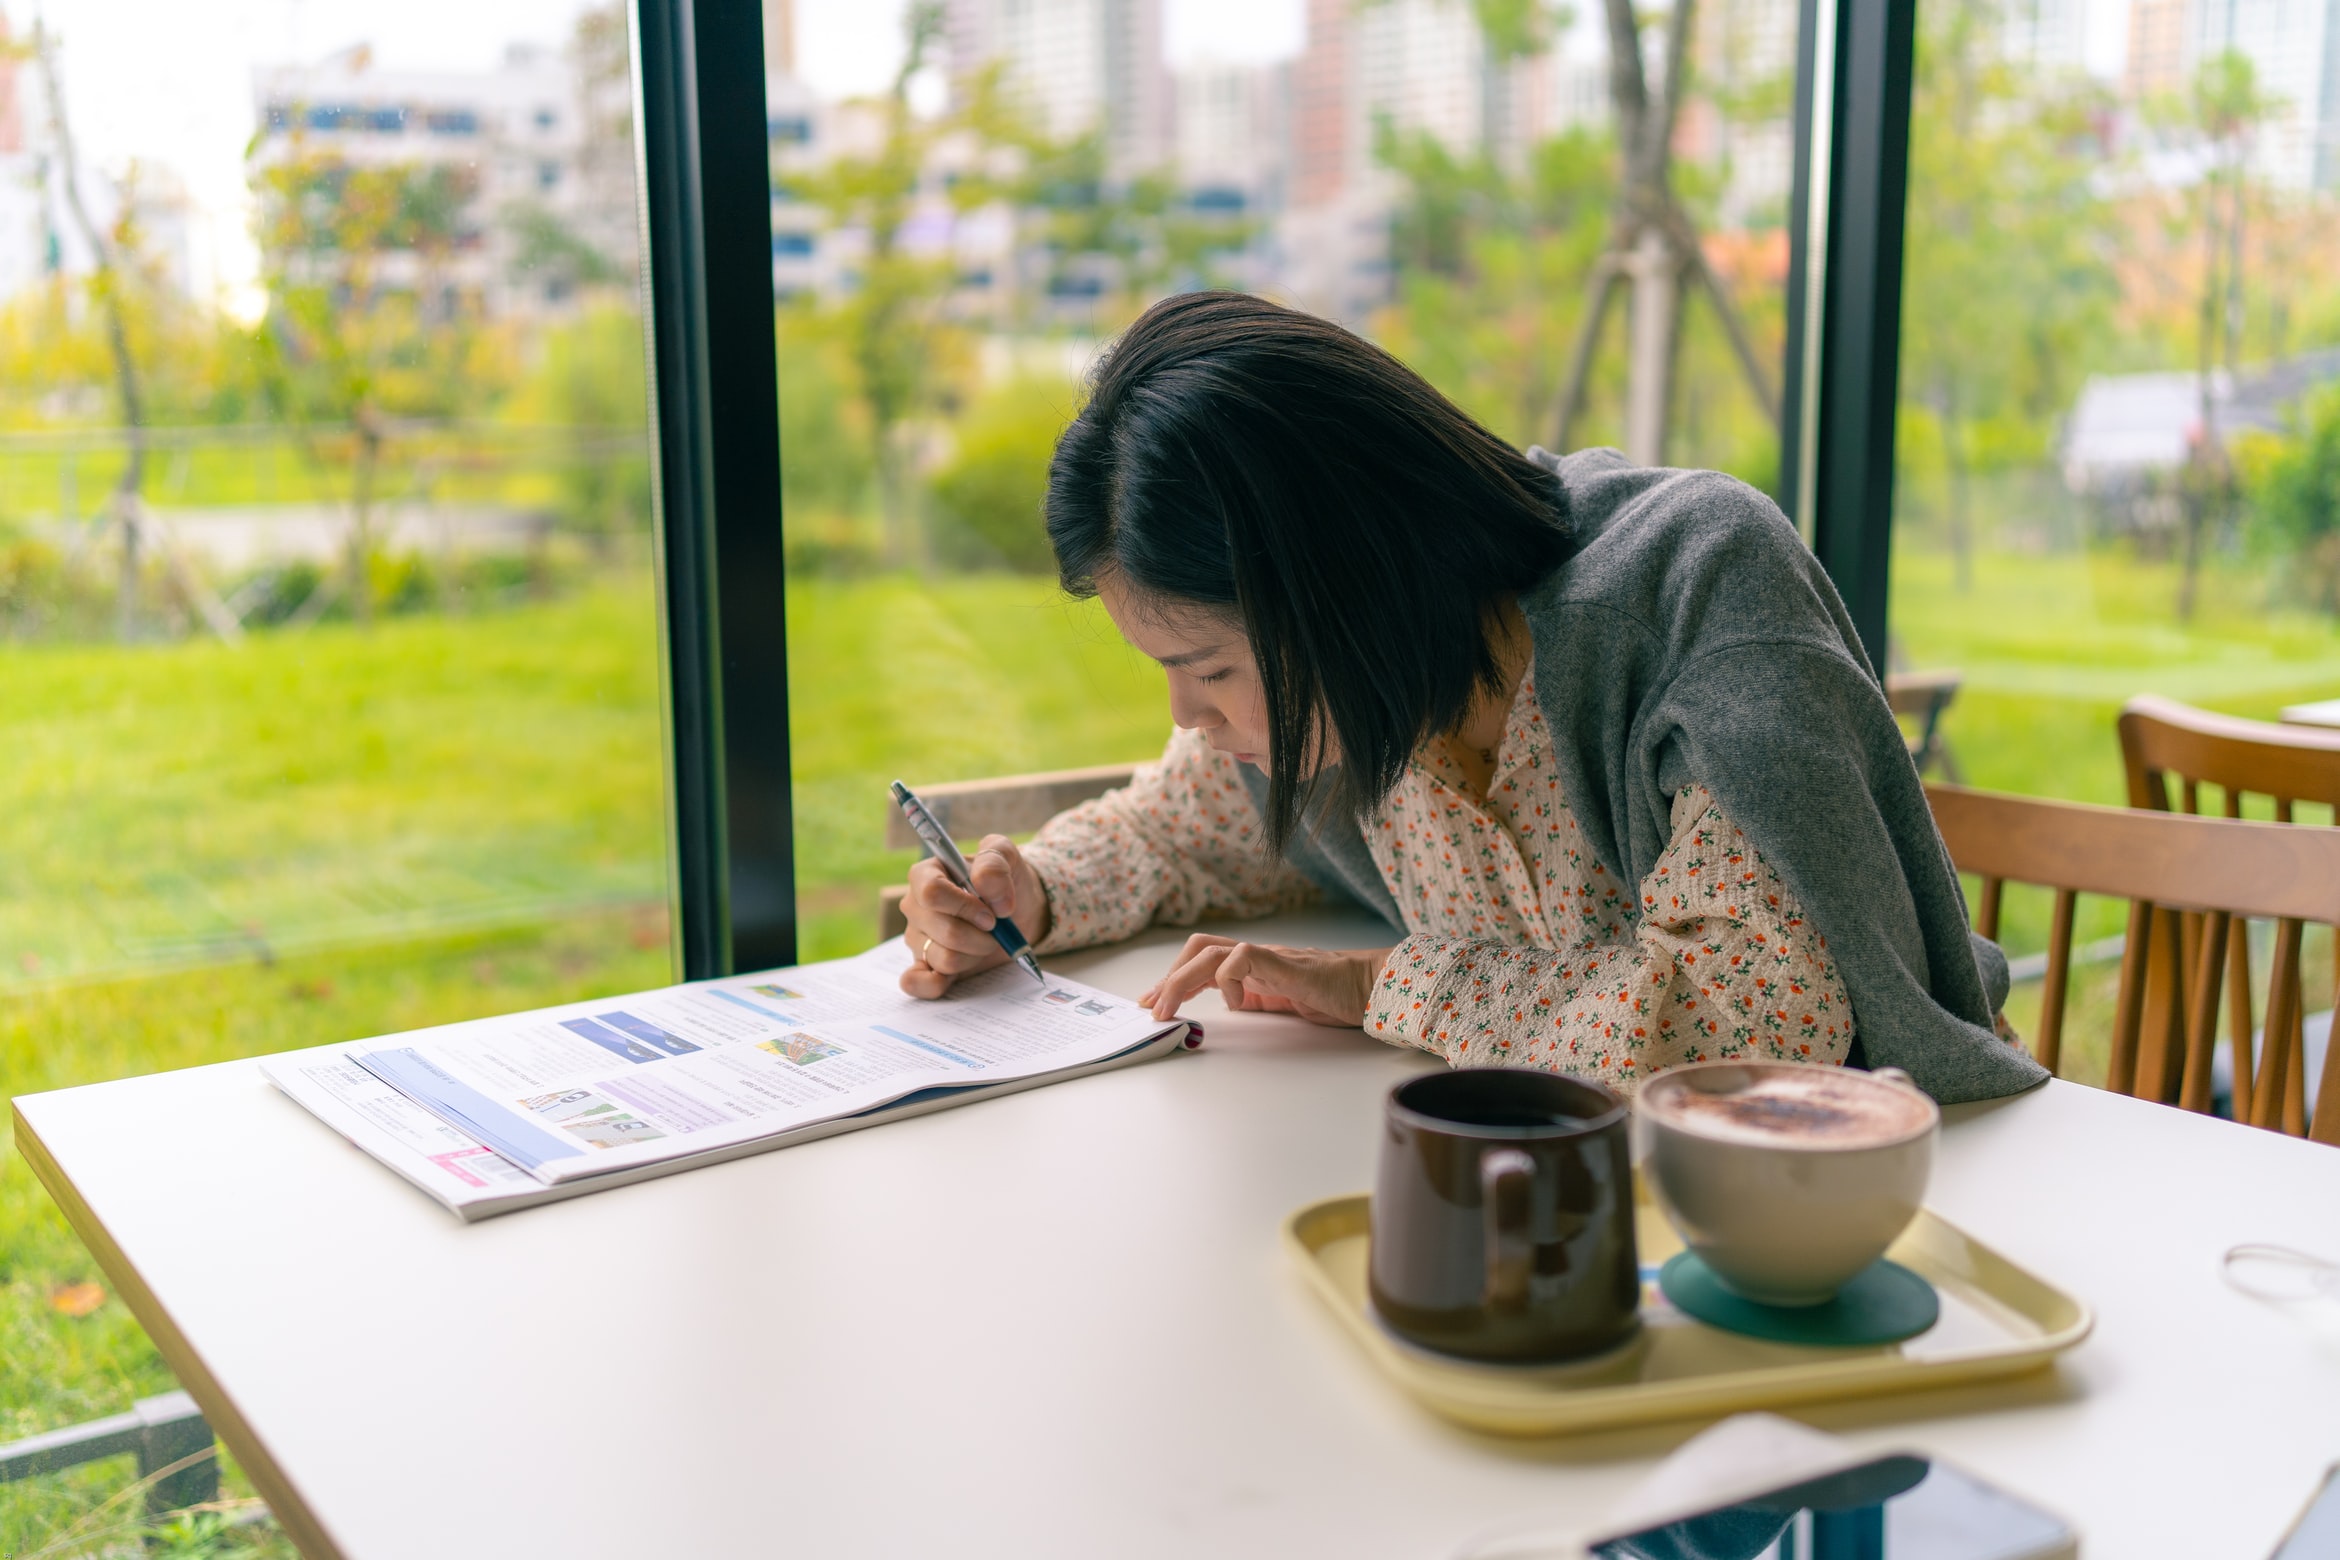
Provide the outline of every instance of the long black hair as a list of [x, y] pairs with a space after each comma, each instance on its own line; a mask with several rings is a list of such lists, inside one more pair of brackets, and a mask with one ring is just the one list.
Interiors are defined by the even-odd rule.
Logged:
[[1088, 597], [1109, 574], [1143, 597], [1234, 613], [1241, 621], [1263, 681], [1271, 749], [1266, 831], [1272, 849], [1289, 839], [1322, 765], [1326, 724], [1339, 742], [1331, 804], [1359, 815], [1386, 796], [1423, 739], [1459, 723], [1479, 689], [1500, 690], [1503, 676], [1488, 638], [1499, 600], [1541, 581], [1571, 552], [1556, 478], [1488, 431], [1392, 356], [1335, 324], [1243, 293], [1198, 291], [1157, 302], [1118, 339], [1095, 370], [1088, 402], [1058, 442], [1049, 474], [1045, 521], [1066, 590]]

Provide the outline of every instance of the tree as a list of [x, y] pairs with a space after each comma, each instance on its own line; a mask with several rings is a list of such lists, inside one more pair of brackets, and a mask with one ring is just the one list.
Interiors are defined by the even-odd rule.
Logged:
[[2107, 262], [2115, 241], [2111, 210], [2095, 186], [2096, 160], [2086, 152], [2099, 106], [2092, 88], [2054, 86], [2016, 70], [1999, 50], [2001, 12], [1986, 0], [1930, 0], [1922, 10], [1913, 113], [1905, 287], [1913, 305], [1903, 315], [1903, 416], [1918, 424], [1910, 453], [1929, 452], [1940, 460], [1956, 589], [1972, 587], [1974, 480], [1983, 472], [2041, 459], [2057, 415], [2069, 402], [2077, 369], [2108, 330], [2116, 290]]
[[[268, 308], [256, 345], [275, 413], [296, 431], [313, 462], [347, 466], [350, 517], [340, 589], [359, 622], [370, 621], [374, 599], [368, 575], [385, 455], [401, 419], [449, 415], [494, 382], [479, 352], [478, 299], [465, 297], [448, 282], [450, 260], [467, 238], [477, 175], [461, 165], [402, 162], [360, 164], [308, 144], [297, 131], [253, 171]], [[323, 586], [297, 616], [312, 619], [330, 599]]]
[[1534, 148], [1521, 175], [1507, 174], [1489, 154], [1458, 158], [1430, 134], [1382, 132], [1381, 160], [1403, 178], [1405, 192], [1390, 225], [1396, 301], [1375, 324], [1382, 342], [1505, 438], [1524, 445], [1544, 435], [1579, 315], [1553, 302], [1575, 296], [1600, 253], [1615, 183], [1613, 148], [1605, 137], [1579, 130]]
[[1696, 0], [1674, 0], [1667, 21], [1662, 77], [1654, 90], [1644, 62], [1640, 19], [1631, 0], [1603, 0], [1608, 35], [1610, 96], [1619, 152], [1619, 187], [1604, 251], [1594, 265], [1553, 421], [1553, 447], [1566, 449], [1572, 424], [1580, 411], [1609, 306], [1621, 287], [1630, 283], [1628, 374], [1626, 390], [1625, 453], [1638, 464], [1661, 465], [1667, 448], [1686, 289], [1693, 286], [1707, 295], [1751, 391], [1776, 429], [1779, 399], [1732, 297], [1705, 257], [1698, 230], [1675, 187], [1673, 146], [1676, 124], [1693, 82], [1689, 49]]
[[[910, 439], [915, 418], [934, 406], [943, 372], [965, 345], [945, 309], [956, 278], [950, 258], [917, 253], [905, 246], [904, 236], [930, 172], [935, 151], [945, 137], [962, 127], [956, 116], [922, 119], [910, 103], [911, 88], [943, 34], [945, 13], [937, 0], [914, 0], [905, 18], [905, 54], [888, 90], [877, 104], [883, 132], [873, 153], [838, 157], [816, 172], [785, 179], [795, 193], [821, 204], [836, 226], [858, 228], [866, 239], [855, 288], [843, 308], [849, 351], [870, 418], [884, 557], [894, 565], [915, 561], [924, 551], [915, 518]], [[972, 189], [951, 196], [954, 207], [979, 199]]]
[[126, 458], [107, 505], [108, 524], [119, 529], [121, 553], [116, 610], [116, 635], [126, 641], [136, 637], [141, 545], [151, 535], [181, 593], [222, 639], [232, 644], [242, 637], [239, 622], [172, 546], [146, 510], [143, 493], [149, 446], [146, 377], [133, 343], [133, 293], [143, 285], [152, 292], [155, 280], [141, 262], [136, 165], [119, 190], [117, 218], [108, 230], [97, 223], [83, 189], [78, 153], [67, 112], [54, 39], [43, 23], [36, 23], [31, 46], [40, 70], [66, 208], [93, 260], [89, 289], [100, 310], [127, 447]]
[[2238, 352], [2244, 293], [2244, 231], [2250, 180], [2247, 165], [2251, 142], [2275, 104], [2259, 87], [2253, 62], [2237, 51], [2228, 50], [2201, 61], [2185, 95], [2159, 105], [2159, 118], [2202, 157], [2202, 173], [2195, 187], [2192, 220], [2202, 245], [2196, 328], [2197, 429], [2190, 457], [2179, 481], [2184, 533], [2177, 616], [2189, 621], [2195, 608], [2207, 532], [2230, 516], [2235, 478], [2216, 422], [2215, 378], [2221, 363], [2231, 374]]

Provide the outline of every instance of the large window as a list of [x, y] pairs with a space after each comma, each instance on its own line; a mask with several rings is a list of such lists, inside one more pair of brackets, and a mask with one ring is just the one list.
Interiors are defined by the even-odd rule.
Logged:
[[[2113, 716], [2126, 698], [2151, 691], [2234, 714], [2273, 720], [2285, 704], [2340, 695], [2340, 50], [2329, 6], [2245, 4], [2237, 0], [2138, 0], [2113, 8], [2049, 0], [1921, 0], [1909, 192], [1892, 609], [1896, 657], [1917, 669], [1956, 668], [1963, 684], [1944, 726], [1967, 779], [1987, 787], [2110, 803], [2125, 801]], [[2100, 1078], [2121, 908], [2083, 901], [2082, 945], [2096, 955], [2079, 980], [2069, 1072]], [[2010, 895], [2009, 942], [2022, 955], [2045, 945], [2045, 901]], [[2037, 1005], [2035, 980], [2012, 1008], [2020, 1028]]]
[[[1060, 599], [1039, 517], [1047, 460], [1099, 345], [1165, 292], [1203, 286], [1245, 287], [1341, 320], [1391, 348], [1508, 440], [1568, 448], [1609, 442], [1646, 461], [1719, 466], [1769, 489], [1777, 484], [1797, 8], [1780, 0], [1714, 0], [1676, 15], [1616, 0], [1575, 7], [1448, 0], [890, 0], [779, 0], [765, 8], [802, 947], [810, 957], [868, 945], [879, 886], [899, 879], [911, 858], [884, 850], [885, 780], [937, 781], [1151, 757], [1170, 727], [1159, 673], [1122, 647], [1101, 613]], [[1612, 38], [1634, 52], [1645, 113], [1609, 67]], [[1690, 84], [1668, 120], [1660, 105], [1667, 80]], [[1620, 154], [1637, 127], [1655, 155]]]
[[[48, 0], [7, 10], [0, 54], [0, 1095], [283, 1049], [662, 982], [670, 972], [661, 724], [627, 19], [619, 5], [557, 0], [422, 2]], [[0, 1152], [0, 1441], [112, 1412], [175, 1383], [18, 1158]], [[113, 1463], [0, 1488], [0, 1553], [111, 1553], [133, 1546], [141, 1505]], [[265, 1524], [234, 1530], [225, 1552], [278, 1545]], [[254, 1504], [231, 1477], [229, 1518]]]

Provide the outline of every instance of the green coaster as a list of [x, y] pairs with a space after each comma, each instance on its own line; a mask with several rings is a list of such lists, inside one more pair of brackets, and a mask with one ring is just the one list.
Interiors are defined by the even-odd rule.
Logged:
[[1716, 1328], [1772, 1341], [1824, 1347], [1874, 1346], [1900, 1341], [1925, 1332], [1937, 1322], [1940, 1306], [1935, 1290], [1924, 1278], [1896, 1263], [1880, 1259], [1851, 1279], [1832, 1300], [1809, 1307], [1783, 1307], [1751, 1301], [1730, 1291], [1695, 1254], [1684, 1250], [1667, 1261], [1658, 1278], [1661, 1291], [1680, 1311]]

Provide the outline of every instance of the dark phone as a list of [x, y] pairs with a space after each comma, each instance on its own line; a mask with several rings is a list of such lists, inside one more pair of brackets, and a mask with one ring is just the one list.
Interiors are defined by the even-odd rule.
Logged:
[[2078, 1553], [2075, 1536], [2065, 1522], [1940, 1461], [1895, 1455], [1650, 1530], [1609, 1540], [1590, 1550], [1596, 1560], [2069, 1560]]

